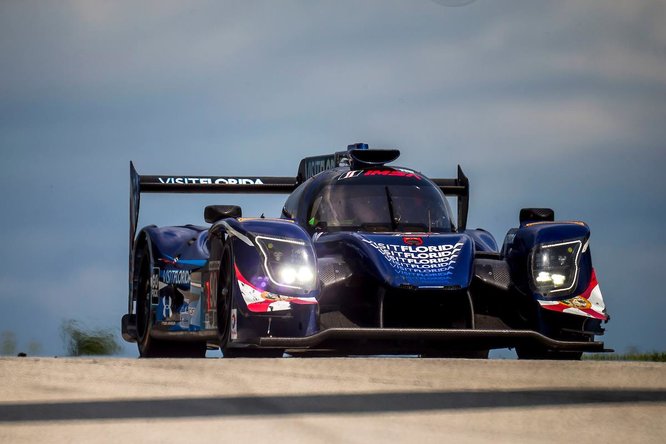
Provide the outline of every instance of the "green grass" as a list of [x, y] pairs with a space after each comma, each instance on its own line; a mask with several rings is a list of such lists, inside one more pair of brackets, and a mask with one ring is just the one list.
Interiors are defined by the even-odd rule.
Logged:
[[113, 355], [119, 352], [121, 348], [117, 341], [116, 335], [111, 329], [89, 329], [79, 322], [74, 320], [65, 320], [61, 327], [61, 334], [66, 346], [69, 356]]
[[635, 352], [631, 353], [620, 354], [616, 353], [585, 354], [584, 353], [583, 360], [610, 361], [636, 361], [659, 362], [666, 362], [666, 352], [654, 352], [646, 353]]

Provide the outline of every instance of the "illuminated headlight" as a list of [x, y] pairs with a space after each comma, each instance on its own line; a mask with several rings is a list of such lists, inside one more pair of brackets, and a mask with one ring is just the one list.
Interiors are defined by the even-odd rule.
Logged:
[[315, 289], [315, 278], [314, 255], [312, 248], [303, 241], [292, 239], [284, 239], [260, 235], [255, 237], [257, 243], [264, 259], [264, 267], [270, 280], [277, 285], [290, 288], [295, 288], [309, 291]]
[[578, 240], [553, 244], [546, 244], [537, 246], [533, 251], [532, 260], [532, 273], [534, 286], [539, 293], [545, 296], [558, 294], [565, 295], [576, 287], [578, 276], [578, 271], [579, 255], [581, 250], [582, 242]]

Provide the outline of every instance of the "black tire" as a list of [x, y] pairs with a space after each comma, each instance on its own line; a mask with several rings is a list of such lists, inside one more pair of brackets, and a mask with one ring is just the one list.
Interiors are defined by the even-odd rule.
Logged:
[[218, 280], [217, 305], [217, 322], [219, 347], [226, 358], [231, 335], [231, 315], [233, 303], [233, 260], [232, 249], [230, 243], [226, 243], [223, 249]]
[[150, 333], [154, 322], [154, 312], [151, 306], [151, 287], [150, 282], [152, 265], [147, 245], [141, 257], [139, 284], [137, 288], [136, 321], [137, 319], [137, 344], [140, 357], [145, 358], [204, 358], [205, 356], [207, 347], [206, 342], [199, 341], [195, 342], [166, 341], [153, 338]]
[[230, 242], [227, 242], [224, 247], [222, 255], [218, 285], [217, 305], [218, 327], [218, 338], [220, 350], [225, 358], [238, 358], [242, 357], [265, 358], [281, 357], [284, 353], [284, 349], [266, 349], [229, 347], [231, 336], [231, 314], [234, 307], [233, 299], [234, 279], [234, 261], [233, 250]]

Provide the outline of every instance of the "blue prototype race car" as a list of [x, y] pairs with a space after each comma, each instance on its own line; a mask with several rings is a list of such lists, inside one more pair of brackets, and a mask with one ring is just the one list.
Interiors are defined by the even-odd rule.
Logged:
[[[282, 356], [285, 351], [291, 354], [415, 354], [423, 356], [487, 357], [490, 349], [515, 348], [520, 358], [547, 359], [580, 359], [582, 352], [605, 352], [603, 342], [595, 341], [608, 317], [591, 260], [588, 225], [577, 221], [554, 222], [554, 212], [546, 208], [521, 209], [518, 228], [509, 229], [501, 248], [486, 230], [466, 228], [470, 184], [460, 168], [455, 179], [430, 179], [411, 169], [386, 165], [399, 157], [399, 150], [369, 149], [366, 144], [356, 144], [341, 152], [302, 159], [296, 177], [140, 176], [130, 163], [130, 240], [128, 313], [122, 317], [122, 335], [128, 341], [137, 343], [141, 357], [204, 357], [207, 349], [220, 347], [224, 356]], [[209, 227], [191, 225], [137, 228], [141, 193], [289, 193], [280, 218], [244, 218], [236, 205], [206, 206], [203, 216]], [[457, 216], [455, 220], [446, 196], [457, 197]]]

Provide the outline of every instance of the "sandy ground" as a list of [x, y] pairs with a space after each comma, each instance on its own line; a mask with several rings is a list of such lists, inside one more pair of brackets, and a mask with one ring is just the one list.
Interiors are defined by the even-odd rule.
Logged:
[[415, 442], [419, 443], [530, 442], [599, 442], [603, 443], [666, 442], [666, 363], [579, 362], [377, 358], [316, 358], [168, 360], [26, 358], [0, 358], [0, 442], [115, 442], [122, 438], [143, 442], [227, 442], [324, 443]]

